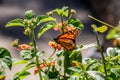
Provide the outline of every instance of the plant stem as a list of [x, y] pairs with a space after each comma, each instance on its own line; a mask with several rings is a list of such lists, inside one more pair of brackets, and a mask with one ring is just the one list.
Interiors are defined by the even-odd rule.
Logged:
[[109, 24], [98, 19], [92, 16], [89, 15], [87, 16], [94, 20], [103, 24], [112, 28], [113, 29], [120, 31], [119, 29], [115, 28], [115, 26]]
[[69, 52], [65, 50], [63, 51], [65, 51], [64, 54], [64, 80], [67, 80], [67, 77], [66, 73], [69, 73], [68, 67], [72, 66], [71, 65], [70, 63]]
[[107, 80], [107, 72], [106, 68], [105, 59], [102, 48], [99, 41], [97, 32], [95, 32], [97, 42], [98, 48], [99, 52], [100, 51], [102, 58], [102, 60], [104, 68], [105, 76], [105, 80]]
[[52, 57], [55, 53], [56, 51], [56, 47], [53, 52], [49, 57], [48, 59]]
[[62, 33], [64, 33], [64, 24], [63, 20], [64, 22], [63, 17], [62, 15], [61, 18], [62, 27], [61, 30], [62, 28]]
[[82, 66], [82, 62], [80, 65], [82, 70], [83, 70], [86, 80], [88, 80], [87, 74], [86, 73], [86, 69], [85, 71], [83, 64]]
[[42, 80], [41, 69], [40, 70], [39, 58], [37, 55], [37, 51], [38, 52], [36, 45], [37, 47], [35, 37], [34, 28], [32, 31], [32, 40], [34, 48], [34, 52], [36, 56], [36, 65], [38, 69], [39, 75], [39, 79]]
[[88, 80], [88, 78], [86, 72], [84, 72], [86, 80]]

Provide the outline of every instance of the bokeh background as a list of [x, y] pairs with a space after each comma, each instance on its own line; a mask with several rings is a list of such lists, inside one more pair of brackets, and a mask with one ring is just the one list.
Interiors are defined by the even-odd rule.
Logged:
[[[78, 35], [77, 42], [79, 44], [89, 44], [95, 42], [95, 38], [94, 34], [90, 25], [93, 24], [102, 25], [88, 18], [88, 15], [91, 15], [95, 17], [112, 25], [116, 26], [118, 23], [120, 19], [120, 0], [0, 0], [0, 47], [4, 47], [10, 50], [11, 53], [13, 57], [20, 59], [20, 57], [16, 49], [11, 47], [11, 43], [14, 39], [18, 38], [20, 41], [20, 43], [24, 43], [29, 42], [29, 40], [23, 33], [23, 28], [19, 27], [5, 28], [5, 26], [7, 23], [9, 21], [16, 18], [25, 18], [24, 13], [28, 10], [32, 10], [34, 11], [36, 15], [43, 14], [56, 8], [62, 8], [63, 6], [67, 6], [70, 8], [75, 9], [77, 13], [75, 14], [77, 15], [73, 16], [81, 20], [83, 23], [85, 27], [85, 28], [79, 36]], [[39, 50], [44, 50], [46, 51], [46, 55], [43, 57], [48, 57], [52, 51], [52, 47], [51, 49], [48, 45], [48, 41], [52, 38], [58, 36], [55, 32], [51, 31], [47, 31], [42, 37], [42, 38], [37, 40]], [[90, 57], [92, 56], [99, 57], [99, 55], [94, 55], [94, 54], [95, 49], [91, 48], [90, 49], [86, 50], [83, 51], [83, 57]], [[12, 75], [17, 71], [18, 71], [24, 67], [22, 66], [15, 66], [10, 73], [9, 71], [8, 73], [9, 77], [8, 76], [7, 80], [12, 80]], [[108, 46], [112, 46], [108, 40], [106, 43], [105, 37], [106, 33], [102, 34], [99, 34], [100, 38], [102, 42], [103, 46], [108, 47]], [[38, 80], [37, 75], [35, 76], [26, 78], [25, 80]], [[39, 30], [36, 30], [36, 34], [38, 31]], [[30, 71], [33, 72], [33, 70]], [[40, 26], [39, 27], [40, 29]]]

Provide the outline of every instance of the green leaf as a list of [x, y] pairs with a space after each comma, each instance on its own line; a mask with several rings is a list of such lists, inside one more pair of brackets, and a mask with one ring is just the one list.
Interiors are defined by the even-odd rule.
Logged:
[[69, 11], [67, 10], [66, 11], [65, 10], [63, 14], [65, 17], [69, 17], [68, 16]]
[[57, 14], [63, 16], [68, 17], [68, 7], [65, 7], [65, 6], [61, 9], [57, 9], [59, 8], [55, 9], [55, 10]]
[[29, 10], [25, 12], [26, 19], [30, 19], [34, 18], [34, 12], [31, 10]]
[[38, 36], [39, 39], [47, 30], [48, 30], [54, 27], [56, 25], [53, 23], [46, 23], [45, 25], [41, 27], [39, 32], [37, 36]]
[[84, 26], [80, 20], [75, 18], [71, 18], [70, 20], [69, 18], [68, 24], [70, 24], [76, 27], [81, 30], [84, 29]]
[[7, 68], [11, 69], [12, 65], [12, 62], [10, 53], [7, 49], [3, 48], [0, 48], [0, 61], [1, 65], [3, 68]]
[[106, 38], [107, 39], [114, 39], [116, 34], [116, 30], [110, 30], [107, 35]]
[[120, 55], [118, 55], [116, 56], [110, 59], [113, 60], [119, 60], [120, 59]]
[[13, 64], [13, 66], [20, 64], [27, 64], [29, 62], [26, 60], [18, 60], [20, 61], [15, 61]]
[[0, 47], [0, 58], [5, 58], [3, 57], [7, 56], [11, 57], [10, 53], [7, 49]]
[[71, 66], [71, 64], [69, 56], [71, 52], [66, 50], [64, 50], [64, 70], [69, 74], [70, 74], [70, 70], [67, 69]]
[[94, 24], [91, 25], [91, 26], [94, 30], [99, 32], [102, 33], [103, 33], [108, 30], [108, 27], [105, 25], [104, 25], [100, 27], [98, 27]]
[[87, 71], [88, 74], [95, 80], [105, 80], [105, 76], [101, 73], [96, 71]]
[[6, 73], [4, 71], [0, 71], [0, 80], [4, 80], [4, 78]]
[[1, 63], [2, 67], [11, 69], [12, 67], [12, 62], [11, 57], [7, 56], [3, 57], [5, 58], [0, 59], [1, 61]]
[[17, 72], [14, 76], [14, 80], [22, 80], [28, 76], [29, 74], [30, 76], [30, 72], [27, 71], [27, 70], [32, 68], [36, 66], [37, 65], [33, 62], [30, 63], [26, 66], [25, 67], [22, 71]]
[[63, 11], [60, 9], [56, 9], [56, 11], [58, 15], [62, 15]]
[[120, 77], [120, 68], [112, 68], [111, 71], [113, 73], [117, 76], [115, 77]]
[[101, 66], [100, 62], [94, 59], [89, 58], [85, 58], [84, 61], [84, 62], [86, 65], [86, 70], [99, 70], [97, 69]]
[[117, 48], [114, 48], [110, 47], [108, 48], [107, 48], [106, 52], [108, 56], [114, 57], [118, 55], [118, 52]]
[[81, 51], [73, 50], [70, 56], [69, 55], [70, 59], [75, 60], [81, 63], [82, 61], [82, 56]]
[[62, 66], [62, 61], [59, 57], [57, 60], [57, 64], [60, 66]]
[[71, 75], [70, 78], [70, 80], [80, 80], [78, 76], [74, 75]]
[[37, 51], [37, 56], [39, 56], [39, 57], [44, 55], [45, 53], [45, 51], [39, 51], [38, 53]]
[[6, 27], [10, 27], [17, 26], [24, 27], [26, 25], [23, 24], [23, 20], [21, 19], [15, 19], [11, 21], [6, 24]]
[[118, 25], [119, 26], [112, 28], [114, 29], [109, 30], [108, 35], [107, 33], [106, 39], [111, 39], [120, 38], [120, 33], [119, 29], [120, 31], [120, 26]]
[[30, 75], [30, 71], [29, 73], [27, 70], [32, 68], [36, 66], [36, 63], [32, 62], [28, 64], [27, 63], [27, 67], [26, 65], [23, 70], [19, 72], [17, 72], [14, 76], [14, 80], [21, 80], [25, 78], [29, 75]]
[[31, 69], [31, 68], [36, 66], [36, 63], [34, 62], [30, 62], [32, 63], [27, 64], [27, 66], [25, 66], [24, 70], [26, 70]]
[[64, 51], [65, 50], [59, 50], [61, 51], [57, 51], [56, 54], [57, 57], [61, 57], [63, 55]]
[[68, 69], [74, 72], [81, 73], [82, 73], [82, 70], [78, 69], [80, 68], [74, 67], [69, 67]]
[[21, 50], [20, 53], [20, 57], [21, 55], [22, 59], [27, 60], [29, 60], [33, 58], [33, 53], [29, 50]]
[[30, 76], [30, 72], [26, 71], [20, 71], [22, 72], [18, 72], [14, 75], [14, 79], [12, 80], [22, 80], [28, 76], [29, 74]]
[[38, 16], [37, 17], [37, 26], [44, 22], [52, 21], [56, 21], [56, 19], [50, 16], [44, 15], [40, 15]]

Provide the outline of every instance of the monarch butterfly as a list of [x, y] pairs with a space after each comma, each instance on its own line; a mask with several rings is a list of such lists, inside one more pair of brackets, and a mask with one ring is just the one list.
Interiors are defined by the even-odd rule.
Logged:
[[66, 49], [69, 50], [69, 51], [74, 49], [76, 45], [75, 39], [79, 31], [76, 29], [74, 30], [69, 31], [65, 33], [64, 33], [56, 38], [54, 38], [55, 42], [59, 44]]

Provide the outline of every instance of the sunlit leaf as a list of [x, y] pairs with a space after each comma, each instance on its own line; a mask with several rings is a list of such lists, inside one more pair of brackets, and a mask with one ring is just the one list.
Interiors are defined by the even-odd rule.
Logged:
[[40, 30], [37, 36], [39, 38], [48, 30], [54, 27], [56, 25], [53, 23], [48, 23], [46, 24], [40, 28]]
[[107, 33], [106, 39], [111, 39], [120, 38], [120, 34], [117, 30], [113, 29], [111, 30], [109, 30], [108, 35]]
[[13, 64], [13, 66], [20, 64], [27, 64], [28, 62], [28, 60], [18, 60], [20, 61], [15, 61]]
[[108, 27], [104, 25], [102, 26], [97, 28], [97, 31], [102, 33], [108, 30]]
[[82, 70], [76, 67], [69, 67], [68, 69], [74, 72], [81, 73], [82, 73]]
[[66, 11], [65, 10], [63, 14], [65, 17], [69, 17], [68, 16], [69, 11], [67, 10]]
[[88, 58], [86, 58], [83, 60], [86, 65], [86, 70], [98, 70], [98, 68], [102, 65], [99, 63], [100, 62], [94, 59]]
[[111, 71], [112, 72], [117, 76], [115, 77], [120, 77], [120, 68], [112, 68]]
[[84, 26], [80, 20], [75, 18], [71, 18], [68, 22], [68, 24], [70, 24], [76, 27], [81, 30], [84, 29]]
[[119, 60], [120, 59], [120, 55], [118, 55], [116, 56], [110, 59], [113, 60]]
[[26, 71], [19, 71], [21, 72], [17, 72], [14, 76], [14, 79], [12, 80], [22, 80], [28, 76], [29, 74], [30, 76], [30, 72]]
[[27, 66], [25, 66], [24, 70], [26, 70], [31, 69], [31, 68], [36, 66], [36, 63], [34, 62], [30, 62], [32, 63], [27, 64]]
[[22, 27], [26, 26], [23, 24], [23, 20], [21, 19], [15, 19], [11, 21], [6, 24], [6, 27], [18, 27], [18, 26]]
[[91, 25], [94, 30], [99, 32], [102, 33], [103, 33], [108, 30], [108, 27], [104, 25], [100, 27], [98, 27], [94, 24], [92, 25]]
[[96, 71], [87, 71], [88, 74], [95, 80], [105, 80], [105, 76], [101, 73]]
[[57, 12], [58, 16], [59, 15], [63, 16], [68, 17], [68, 10], [67, 9], [69, 8], [64, 6], [62, 9], [58, 9], [58, 8], [54, 10]]
[[40, 15], [38, 16], [37, 17], [37, 26], [44, 22], [52, 21], [56, 21], [56, 19], [52, 17], [45, 15]]
[[60, 15], [64, 12], [60, 9], [56, 9], [57, 14]]
[[28, 76], [29, 74], [30, 76], [30, 72], [26, 71], [36, 66], [37, 65], [33, 62], [30, 63], [26, 65], [28, 66], [25, 66], [23, 70], [19, 72], [17, 72], [14, 76], [14, 80], [22, 80]]
[[74, 75], [71, 75], [70, 78], [70, 80], [80, 80], [78, 76]]

